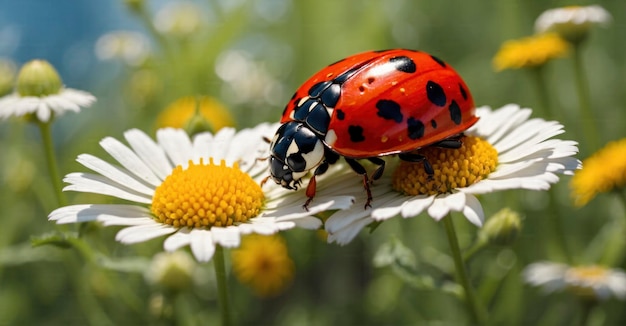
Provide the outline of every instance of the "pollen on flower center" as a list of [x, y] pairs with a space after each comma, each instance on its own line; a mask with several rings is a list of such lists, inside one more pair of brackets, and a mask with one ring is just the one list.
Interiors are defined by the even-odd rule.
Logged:
[[594, 287], [607, 282], [609, 278], [609, 272], [607, 269], [600, 266], [593, 265], [591, 266], [581, 266], [569, 268], [565, 274], [565, 280], [568, 285], [570, 290], [579, 295], [584, 296], [595, 297]]
[[430, 180], [422, 164], [402, 161], [394, 172], [392, 177], [394, 189], [408, 195], [433, 195], [451, 192], [455, 188], [467, 187], [481, 180], [495, 170], [499, 153], [486, 141], [477, 137], [468, 136], [462, 139], [462, 146], [458, 149], [448, 149], [431, 146], [420, 149], [419, 154], [424, 155], [432, 166], [434, 170], [434, 176]]
[[258, 215], [263, 204], [264, 196], [260, 186], [247, 174], [241, 171], [236, 163], [233, 167], [228, 167], [223, 160], [217, 166], [211, 159], [209, 164], [195, 164], [191, 161], [188, 168], [184, 170], [178, 165], [156, 190], [152, 202], [151, 210], [157, 221], [177, 227], [208, 228], [215, 226], [228, 226], [247, 221], [251, 218]]

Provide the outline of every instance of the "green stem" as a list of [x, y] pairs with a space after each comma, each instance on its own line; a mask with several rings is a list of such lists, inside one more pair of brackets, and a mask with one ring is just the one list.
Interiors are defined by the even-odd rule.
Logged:
[[487, 241], [481, 238], [476, 241], [470, 248], [466, 249], [463, 255], [463, 261], [467, 262], [468, 261], [477, 253], [479, 252], [486, 247], [487, 243]]
[[222, 246], [216, 244], [216, 249], [214, 254], [213, 261], [216, 276], [219, 300], [219, 304], [222, 320], [222, 325], [227, 326], [232, 325], [227, 285], [227, 281], [225, 264], [224, 253]]
[[582, 57], [582, 52], [581, 41], [574, 44], [573, 58], [577, 92], [578, 96], [580, 109], [582, 128], [586, 142], [585, 146], [586, 151], [588, 152], [599, 147], [599, 136], [598, 131], [591, 106], [590, 100], [588, 83], [584, 69]]
[[539, 66], [535, 68], [531, 68], [531, 72], [534, 79], [534, 85], [536, 86], [536, 90], [540, 105], [540, 111], [544, 113], [546, 119], [556, 119], [551, 109], [550, 99], [544, 74], [544, 66]]
[[589, 324], [589, 318], [597, 304], [596, 300], [590, 299], [581, 299], [581, 317], [578, 325], [585, 326]]
[[51, 126], [51, 122], [44, 122], [38, 121], [38, 125], [40, 129], [48, 170], [57, 200], [58, 207], [65, 206], [67, 202], [62, 190], [62, 181], [59, 173], [58, 166], [56, 159], [50, 126]]
[[558, 206], [558, 202], [556, 194], [556, 190], [553, 186], [548, 191], [549, 200], [548, 209], [549, 214], [548, 218], [552, 231], [551, 233], [554, 237], [557, 243], [558, 249], [563, 257], [568, 263], [572, 263], [572, 258], [569, 252], [567, 242], [565, 237], [566, 231], [563, 229], [562, 216]]
[[443, 220], [444, 225], [454, 261], [458, 280], [464, 289], [467, 308], [472, 318], [473, 324], [484, 324], [486, 319], [486, 313], [479, 304], [474, 290], [469, 279], [468, 273], [465, 265], [463, 259], [451, 215], [447, 215]]

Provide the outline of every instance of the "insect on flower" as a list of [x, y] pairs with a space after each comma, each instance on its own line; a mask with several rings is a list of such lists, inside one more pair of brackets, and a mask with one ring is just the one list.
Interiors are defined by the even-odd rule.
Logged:
[[[425, 52], [401, 49], [360, 53], [338, 61], [322, 69], [305, 82], [295, 93], [283, 112], [280, 127], [271, 141], [269, 161], [271, 176], [275, 182], [288, 189], [298, 189], [304, 176], [313, 171], [306, 190], [307, 200], [304, 205], [305, 210], [316, 194], [316, 177], [326, 172], [342, 156], [350, 167], [363, 178], [363, 185], [367, 194], [366, 209], [372, 200], [370, 183], [382, 176], [386, 162], [380, 157], [397, 154], [401, 160], [412, 162], [422, 162], [427, 173], [431, 178], [434, 172], [426, 157], [415, 151], [426, 146], [437, 146], [447, 148], [457, 148], [461, 146], [460, 135], [478, 121], [472, 96], [467, 86], [455, 70], [442, 60]], [[362, 159], [367, 160], [378, 166], [370, 177], [362, 164], [357, 161]]]

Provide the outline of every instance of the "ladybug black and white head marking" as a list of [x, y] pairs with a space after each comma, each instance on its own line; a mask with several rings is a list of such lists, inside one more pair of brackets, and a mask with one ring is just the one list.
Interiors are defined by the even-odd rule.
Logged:
[[303, 177], [311, 170], [315, 168], [321, 164], [324, 158], [324, 145], [318, 136], [304, 124], [302, 122], [292, 121], [282, 125], [277, 131], [270, 145], [270, 156], [269, 163], [271, 176], [276, 183], [288, 189], [297, 189]]

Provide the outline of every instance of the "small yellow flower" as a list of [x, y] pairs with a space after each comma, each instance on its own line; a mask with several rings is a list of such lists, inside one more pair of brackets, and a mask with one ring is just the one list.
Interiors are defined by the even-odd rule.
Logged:
[[626, 185], [626, 138], [609, 143], [590, 157], [583, 161], [583, 169], [576, 171], [570, 183], [575, 205], [580, 206], [584, 206], [599, 193], [608, 192], [615, 189], [622, 188]]
[[496, 71], [501, 71], [507, 69], [516, 69], [541, 66], [550, 60], [566, 56], [569, 49], [569, 44], [556, 34], [548, 33], [519, 39], [506, 41], [494, 57], [493, 62]]
[[254, 234], [244, 238], [240, 247], [232, 252], [232, 262], [234, 274], [240, 282], [251, 287], [256, 294], [261, 297], [270, 297], [280, 294], [291, 282], [293, 278], [295, 269], [294, 264], [288, 254], [287, 247], [284, 240], [278, 236], [267, 236]]
[[[179, 99], [170, 104], [157, 118], [157, 128], [169, 127], [178, 128], [185, 128], [191, 125], [199, 122], [195, 121], [198, 118], [204, 120], [201, 122], [208, 125], [208, 131], [216, 132], [224, 127], [234, 126], [234, 120], [226, 108], [218, 101], [212, 97], [204, 96], [192, 97], [194, 96], [187, 96]], [[197, 108], [201, 116], [196, 116]]]

